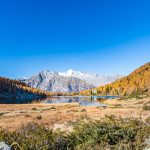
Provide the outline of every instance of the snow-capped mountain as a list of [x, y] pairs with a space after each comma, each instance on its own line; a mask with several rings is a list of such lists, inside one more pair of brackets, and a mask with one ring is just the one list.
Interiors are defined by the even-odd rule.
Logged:
[[77, 92], [82, 90], [89, 89], [94, 87], [94, 85], [90, 84], [85, 81], [72, 76], [64, 76], [59, 73], [52, 71], [43, 71], [39, 73], [35, 75], [34, 74], [31, 78], [20, 80], [22, 81], [29, 85], [29, 86], [43, 90], [57, 92]]
[[63, 72], [59, 72], [58, 74], [65, 77], [75, 77], [85, 81], [90, 84], [93, 84], [94, 86], [98, 86], [107, 84], [112, 82], [124, 76], [118, 75], [110, 76], [106, 76], [95, 73], [88, 73], [77, 71], [75, 71], [71, 69], [67, 70], [69, 71]]
[[86, 73], [78, 71], [74, 71], [71, 69], [69, 69], [69, 70], [65, 72], [63, 72], [47, 71], [49, 70], [43, 71], [29, 78], [19, 79], [27, 84], [32, 87], [41, 89], [42, 90], [57, 92], [77, 92], [83, 90], [89, 89], [97, 86], [104, 85], [108, 83], [110, 83], [122, 77], [122, 76], [117, 75], [113, 76], [107, 76], [101, 75], [94, 73]]

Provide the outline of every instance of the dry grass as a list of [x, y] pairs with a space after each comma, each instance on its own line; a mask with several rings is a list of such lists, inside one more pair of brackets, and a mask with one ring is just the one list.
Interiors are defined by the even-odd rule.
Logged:
[[[108, 100], [103, 103], [109, 104], [107, 105], [109, 106], [105, 108], [99, 107], [89, 107], [81, 106], [80, 107], [78, 103], [66, 104], [16, 104], [5, 105], [5, 104], [0, 105], [0, 126], [11, 131], [15, 130], [24, 124], [27, 124], [32, 122], [36, 123], [37, 122], [41, 124], [43, 124], [50, 128], [55, 128], [57, 123], [57, 126], [68, 123], [71, 121], [74, 121], [78, 119], [82, 116], [86, 116], [94, 120], [97, 120], [107, 115], [114, 115], [118, 117], [128, 118], [129, 117], [138, 118], [140, 117], [144, 119], [148, 117], [150, 115], [149, 111], [143, 110], [142, 108], [144, 104], [150, 102], [150, 98], [144, 98], [146, 99], [136, 100]], [[41, 116], [40, 119], [37, 119], [38, 116]]]

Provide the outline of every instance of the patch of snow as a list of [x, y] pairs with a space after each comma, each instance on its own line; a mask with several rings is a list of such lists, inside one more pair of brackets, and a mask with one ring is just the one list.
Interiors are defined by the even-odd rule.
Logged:
[[71, 69], [67, 70], [69, 71], [63, 72], [59, 72], [58, 74], [66, 77], [70, 77], [70, 76], [78, 78], [85, 81], [90, 84], [92, 84], [96, 86], [104, 85], [112, 82], [124, 76], [118, 75], [108, 76], [102, 75], [95, 73], [87, 73], [79, 71], [75, 71]]

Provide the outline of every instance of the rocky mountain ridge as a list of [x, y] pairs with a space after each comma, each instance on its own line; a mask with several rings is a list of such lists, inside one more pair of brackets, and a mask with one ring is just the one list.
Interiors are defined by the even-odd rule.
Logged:
[[82, 90], [89, 89], [94, 87], [94, 85], [86, 83], [86, 81], [82, 80], [72, 76], [67, 77], [67, 76], [60, 75], [59, 73], [52, 71], [43, 71], [27, 79], [23, 79], [22, 81], [26, 83], [28, 85], [32, 87], [40, 89], [45, 91], [60, 92], [78, 92]]
[[122, 76], [115, 75], [117, 76], [104, 76], [94, 73], [86, 73], [79, 71], [75, 71], [71, 69], [67, 70], [69, 71], [63, 72], [58, 72], [45, 70], [38, 73], [29, 78], [22, 79], [20, 80], [24, 82], [28, 85], [32, 87], [40, 89], [45, 91], [60, 92], [78, 92], [84, 90], [90, 89], [97, 86], [98, 85], [104, 85], [108, 83], [110, 83], [121, 77]]

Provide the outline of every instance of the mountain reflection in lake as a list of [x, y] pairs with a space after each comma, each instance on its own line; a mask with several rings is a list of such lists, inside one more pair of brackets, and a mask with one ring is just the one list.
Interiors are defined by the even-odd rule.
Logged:
[[104, 104], [104, 102], [106, 99], [110, 99], [119, 98], [115, 96], [52, 96], [54, 97], [44, 98], [46, 99], [30, 100], [22, 100], [24, 99], [10, 100], [11, 101], [7, 100], [8, 101], [1, 99], [0, 100], [0, 104], [24, 104], [41, 103], [58, 104], [61, 103], [78, 103], [82, 106], [106, 106], [106, 104]]
[[54, 96], [56, 97], [52, 97], [45, 100], [40, 101], [43, 103], [57, 104], [58, 102], [58, 104], [61, 103], [78, 103], [82, 106], [106, 106], [106, 104], [102, 103], [107, 99], [112, 99], [117, 97], [113, 96], [70, 96], [72, 97], [66, 96]]

